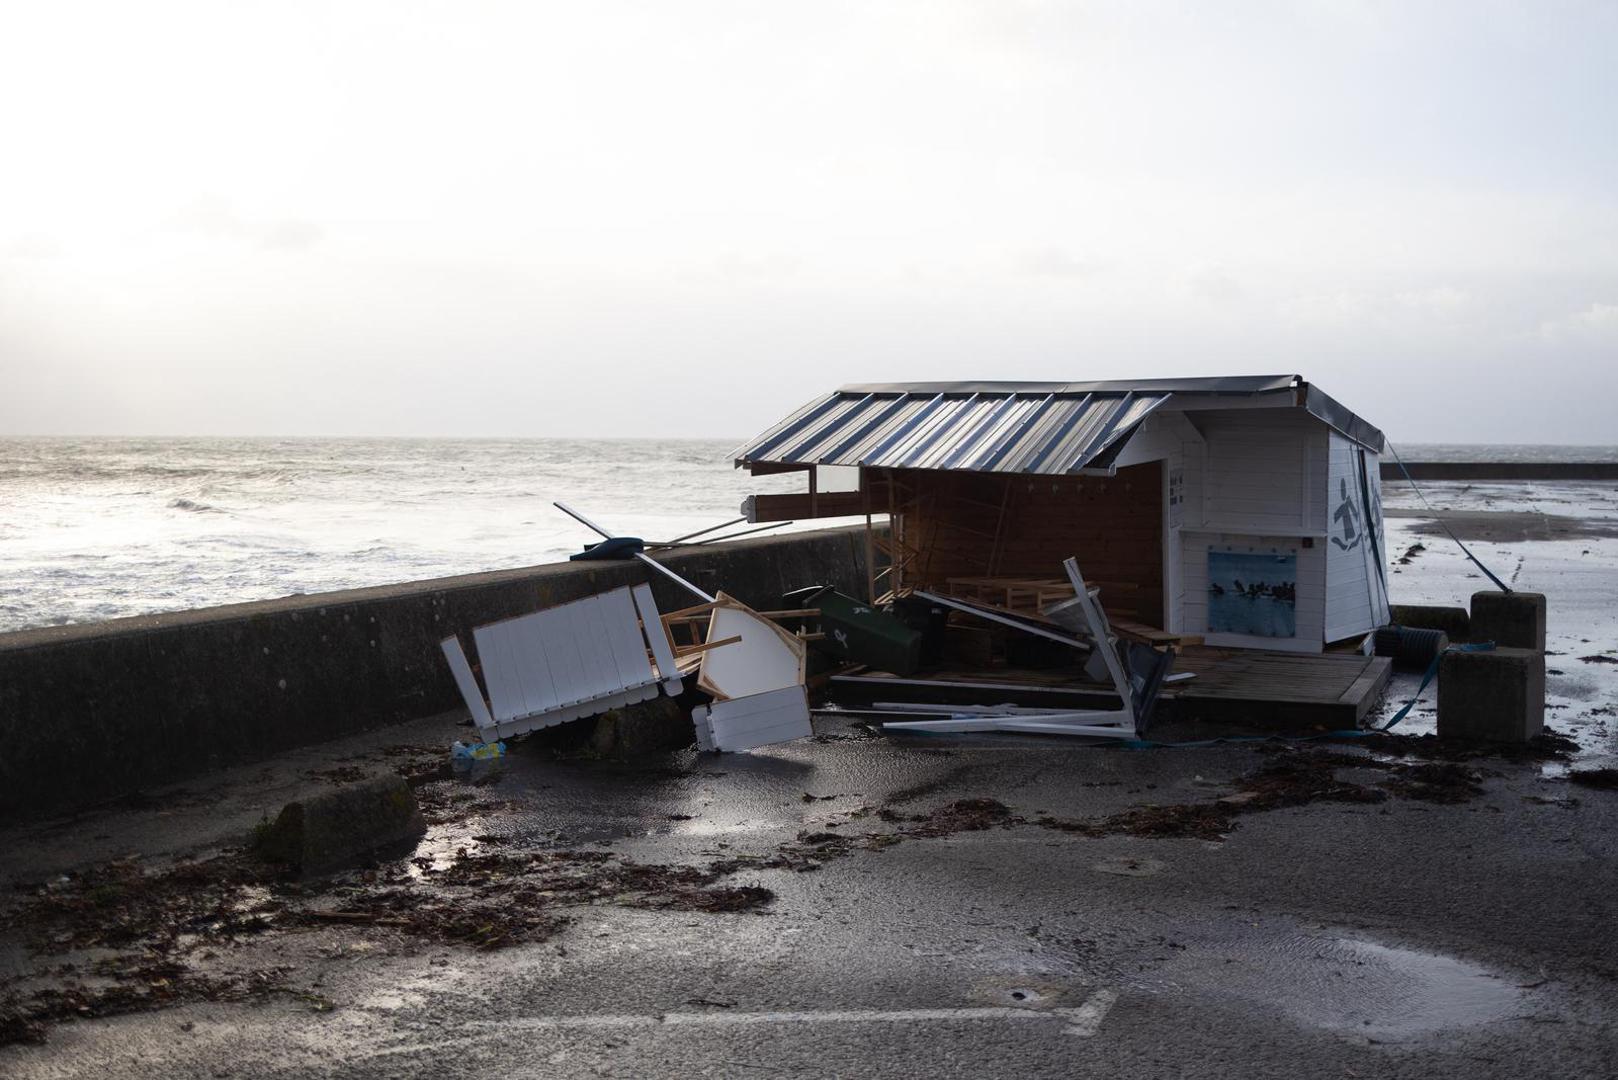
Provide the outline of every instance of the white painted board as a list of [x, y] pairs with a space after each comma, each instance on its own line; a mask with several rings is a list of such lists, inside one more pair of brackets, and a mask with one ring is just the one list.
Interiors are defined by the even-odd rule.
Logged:
[[795, 648], [784, 630], [748, 609], [726, 605], [715, 608], [710, 617], [707, 640], [713, 643], [737, 635], [741, 641], [703, 653], [699, 685], [716, 697], [737, 699], [793, 686], [802, 686], [802, 647]]
[[743, 750], [806, 737], [813, 732], [804, 686], [793, 685], [763, 693], [715, 702], [708, 708], [708, 719], [714, 748], [721, 751]]
[[644, 629], [644, 635], [649, 645], [666, 693], [672, 696], [679, 694], [683, 686], [683, 681], [678, 669], [672, 647], [649, 586], [642, 584], [633, 587], [632, 595]]
[[494, 721], [468, 662], [458, 637], [452, 636], [441, 641], [441, 648], [446, 657], [459, 690], [474, 722], [480, 731], [493, 728]]

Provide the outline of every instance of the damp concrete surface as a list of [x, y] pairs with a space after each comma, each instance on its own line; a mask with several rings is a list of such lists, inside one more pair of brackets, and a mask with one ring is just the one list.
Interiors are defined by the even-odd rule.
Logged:
[[[0, 1050], [0, 1075], [22, 1078], [89, 1076], [608, 1076], [1609, 1077], [1618, 1058], [1618, 792], [1571, 784], [1567, 773], [1613, 762], [1618, 666], [1579, 658], [1618, 651], [1618, 541], [1593, 536], [1570, 540], [1479, 540], [1468, 545], [1500, 575], [1549, 595], [1551, 725], [1578, 745], [1563, 759], [1468, 758], [1464, 786], [1412, 798], [1389, 770], [1420, 767], [1413, 750], [1433, 719], [1422, 704], [1396, 731], [1410, 731], [1411, 757], [1394, 745], [1236, 743], [1200, 749], [1129, 751], [1034, 736], [881, 736], [838, 714], [817, 716], [815, 738], [745, 754], [702, 757], [688, 750], [627, 764], [558, 756], [521, 745], [495, 770], [458, 781], [435, 770], [461, 719], [453, 714], [313, 748], [80, 815], [0, 830], [0, 1000], [92, 982], [119, 945], [69, 949], [29, 929], [48, 886], [121, 858], [155, 875], [239, 845], [254, 823], [289, 800], [376, 767], [413, 772], [432, 826], [414, 855], [307, 888], [250, 928], [190, 930], [171, 941], [170, 963], [263, 976], [259, 991], [220, 1001], [203, 994], [117, 1014], [59, 1018]], [[515, 853], [606, 859], [630, 866], [722, 868], [717, 884], [768, 889], [769, 901], [733, 911], [478, 885], [495, 915], [555, 911], [557, 926], [493, 950], [417, 934], [386, 920], [353, 924], [292, 921], [296, 903], [342, 909], [383, 879], [431, 890], [458, 863]], [[1215, 836], [1134, 833], [1116, 824], [1140, 809], [1246, 805], [1255, 772], [1324, 752], [1335, 787], [1228, 818]], [[1449, 543], [1390, 519], [1390, 554], [1425, 545], [1389, 579], [1398, 602], [1459, 603], [1485, 583]], [[1489, 511], [1463, 484], [1425, 484], [1429, 499], [1470, 512]], [[1417, 678], [1401, 675], [1380, 715], [1389, 716]], [[246, 886], [233, 903], [251, 906], [277, 891]], [[1202, 733], [1189, 724], [1157, 735], [1188, 739]]]

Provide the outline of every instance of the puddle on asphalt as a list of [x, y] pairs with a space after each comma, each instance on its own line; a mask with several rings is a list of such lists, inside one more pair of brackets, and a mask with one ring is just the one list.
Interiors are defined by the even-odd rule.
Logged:
[[1188, 979], [1183, 971], [1174, 973], [1182, 986], [1190, 982], [1222, 996], [1229, 995], [1276, 1007], [1298, 1023], [1379, 1042], [1410, 1041], [1449, 1030], [1496, 1022], [1525, 1014], [1524, 992], [1511, 979], [1450, 957], [1336, 936], [1289, 935], [1276, 939], [1248, 939], [1189, 949], [1183, 961], [1196, 969]]
[[1508, 1018], [1520, 1011], [1523, 994], [1514, 984], [1485, 970], [1449, 957], [1343, 938], [1321, 942], [1317, 939], [1299, 948], [1307, 961], [1299, 967], [1313, 970], [1316, 995], [1294, 999], [1287, 1010], [1307, 1022], [1384, 1041], [1396, 1041], [1450, 1028], [1477, 1025]]
[[484, 851], [487, 845], [476, 838], [483, 833], [484, 821], [480, 818], [471, 818], [464, 821], [432, 826], [417, 844], [405, 867], [406, 872], [411, 878], [419, 880], [431, 874], [443, 871], [452, 865], [462, 850], [473, 856]]

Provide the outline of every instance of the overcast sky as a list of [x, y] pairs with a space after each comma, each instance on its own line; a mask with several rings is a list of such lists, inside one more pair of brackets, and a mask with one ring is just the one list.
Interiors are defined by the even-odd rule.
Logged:
[[1402, 441], [1618, 443], [1618, 3], [1257, 3], [859, 2], [265, 3], [0, 0], [0, 434], [747, 435], [842, 382], [915, 379], [1064, 379], [1298, 371]]

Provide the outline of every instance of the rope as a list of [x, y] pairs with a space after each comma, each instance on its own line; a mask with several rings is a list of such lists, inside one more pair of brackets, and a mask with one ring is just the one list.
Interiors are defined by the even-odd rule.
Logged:
[[1386, 444], [1399, 466], [1406, 480], [1438, 523], [1468, 558], [1472, 562], [1504, 593], [1512, 593], [1512, 589], [1502, 581], [1470, 551], [1426, 499], [1409, 472], [1391, 442]]
[[1437, 672], [1444, 651], [1476, 652], [1491, 651], [1495, 649], [1495, 643], [1491, 641], [1471, 644], [1454, 644], [1436, 654], [1426, 671], [1414, 695], [1387, 723], [1377, 730], [1385, 732], [1390, 730], [1408, 715]]

